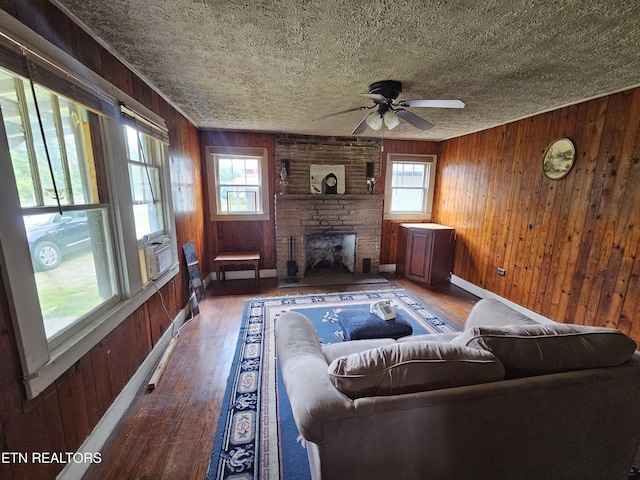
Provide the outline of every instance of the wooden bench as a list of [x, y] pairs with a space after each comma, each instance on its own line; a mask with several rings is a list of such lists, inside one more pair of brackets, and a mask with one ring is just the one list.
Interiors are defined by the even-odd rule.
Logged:
[[214, 267], [216, 271], [216, 278], [220, 281], [226, 281], [226, 276], [224, 266], [229, 265], [239, 266], [242, 265], [253, 265], [255, 272], [255, 277], [256, 283], [259, 283], [259, 262], [261, 257], [259, 252], [223, 252], [214, 258]]

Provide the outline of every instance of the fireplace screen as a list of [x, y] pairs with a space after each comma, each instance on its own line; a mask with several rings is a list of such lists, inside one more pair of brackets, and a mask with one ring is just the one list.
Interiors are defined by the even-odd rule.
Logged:
[[305, 275], [317, 273], [339, 273], [354, 272], [356, 263], [356, 234], [308, 234], [306, 237], [306, 264]]

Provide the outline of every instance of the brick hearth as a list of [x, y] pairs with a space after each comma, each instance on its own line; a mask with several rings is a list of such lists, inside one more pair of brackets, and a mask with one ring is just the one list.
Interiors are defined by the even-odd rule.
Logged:
[[298, 279], [303, 277], [306, 264], [306, 234], [327, 233], [356, 234], [356, 252], [355, 273], [363, 273], [363, 261], [369, 258], [371, 265], [370, 273], [379, 273], [379, 267], [382, 209], [382, 195], [349, 195], [277, 194], [275, 200], [276, 246], [277, 250], [277, 273], [279, 278], [287, 277], [287, 262], [289, 258], [289, 240], [292, 236], [295, 240], [295, 257], [298, 267]]

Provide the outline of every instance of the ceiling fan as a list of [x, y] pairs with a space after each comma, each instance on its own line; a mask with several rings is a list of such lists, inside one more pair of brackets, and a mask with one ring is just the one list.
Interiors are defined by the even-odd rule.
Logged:
[[411, 107], [454, 108], [462, 108], [466, 105], [460, 100], [396, 100], [402, 92], [402, 83], [394, 80], [385, 80], [370, 84], [368, 94], [359, 94], [374, 101], [374, 105], [357, 107], [333, 113], [315, 119], [317, 120], [358, 110], [378, 109], [363, 118], [353, 131], [353, 136], [362, 133], [366, 130], [367, 126], [374, 130], [380, 130], [384, 124], [390, 129], [395, 128], [400, 122], [399, 117], [410, 123], [417, 128], [424, 131], [432, 129], [434, 125], [404, 108]]

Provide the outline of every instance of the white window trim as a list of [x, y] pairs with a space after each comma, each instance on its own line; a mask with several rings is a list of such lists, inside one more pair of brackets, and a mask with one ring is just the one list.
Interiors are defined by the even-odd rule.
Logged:
[[[73, 334], [61, 342], [48, 343], [39, 305], [35, 278], [26, 236], [22, 237], [15, 232], [25, 231], [11, 162], [1, 162], [0, 167], [0, 216], [8, 227], [0, 229], [0, 243], [5, 267], [2, 272], [16, 331], [18, 347], [23, 368], [24, 380], [28, 398], [33, 398], [44, 390], [154, 294], [155, 290], [150, 282], [144, 284], [139, 267], [137, 243], [132, 218], [124, 219], [130, 209], [111, 205], [119, 214], [122, 229], [117, 232], [123, 237], [128, 237], [129, 241], [122, 242], [124, 248], [116, 251], [124, 270], [121, 270], [121, 298], [100, 315], [80, 324], [79, 328], [72, 329]], [[154, 282], [159, 289], [179, 273], [174, 233], [172, 237], [174, 265], [159, 279]], [[130, 194], [128, 182], [110, 182], [119, 187], [118, 193], [110, 192], [117, 198], [126, 200], [126, 194]], [[0, 138], [0, 151], [8, 151], [7, 140], [3, 129]], [[121, 125], [110, 119], [119, 129]], [[133, 232], [125, 233], [132, 228]], [[170, 197], [167, 202], [171, 205]]]
[[[386, 160], [385, 187], [385, 194], [383, 220], [410, 221], [430, 221], [432, 217], [433, 199], [434, 195], [437, 160], [437, 155], [421, 154], [400, 154], [388, 153]], [[431, 164], [431, 171], [429, 177], [429, 182], [426, 200], [425, 211], [422, 213], [393, 213], [390, 211], [392, 190], [392, 174], [394, 161], [406, 161], [426, 163]]]
[[[121, 264], [125, 265], [128, 272], [123, 279], [123, 293], [128, 296], [134, 295], [151, 284], [145, 272], [140, 272], [140, 250], [142, 246], [141, 242], [137, 240], [134, 216], [132, 207], [133, 202], [129, 179], [127, 155], [125, 143], [125, 137], [123, 125], [113, 120], [109, 120], [110, 139], [105, 139], [105, 143], [111, 152], [107, 157], [113, 160], [107, 162], [108, 173], [114, 180], [109, 184], [113, 189], [111, 201], [117, 217], [117, 223], [121, 231], [116, 230], [117, 226], [113, 225], [114, 231], [121, 235], [119, 244], [124, 246], [119, 252], [122, 259]], [[175, 223], [169, 176], [169, 156], [167, 146], [163, 142], [163, 164], [160, 169], [161, 179], [161, 194], [163, 201], [163, 213], [165, 230], [162, 234], [170, 236], [173, 261], [173, 266], [169, 271], [175, 270], [174, 276], [179, 271]], [[162, 119], [156, 116], [141, 105], [136, 104], [136, 109], [155, 121], [164, 123]], [[123, 159], [116, 163], [115, 159]], [[135, 103], [130, 100], [127, 104]], [[166, 272], [161, 278], [166, 277]], [[158, 280], [154, 281], [158, 286]]]
[[[268, 150], [264, 148], [232, 147], [207, 147], [207, 177], [210, 213], [210, 219], [213, 221], [236, 221], [259, 220], [269, 220], [270, 216], [269, 200], [270, 196], [270, 188], [268, 164]], [[224, 154], [261, 157], [260, 165], [261, 185], [261, 199], [262, 213], [234, 214], [218, 214], [217, 203], [218, 194], [217, 193], [218, 188], [217, 175], [215, 167], [215, 155]]]
[[[1, 268], [21, 361], [27, 398], [32, 399], [52, 384], [120, 324], [156, 293], [156, 287], [161, 288], [179, 273], [175, 224], [168, 171], [169, 155], [165, 144], [165, 163], [162, 172], [166, 188], [163, 192], [166, 235], [171, 237], [173, 266], [152, 284], [144, 279], [139, 267], [138, 247], [131, 208], [131, 195], [128, 178], [124, 182], [122, 176], [127, 174], [126, 161], [124, 168], [116, 167], [116, 158], [125, 158], [124, 135], [122, 125], [113, 119], [108, 119], [109, 138], [104, 138], [107, 174], [111, 178], [109, 184], [112, 238], [118, 244], [113, 246], [118, 265], [121, 299], [113, 303], [102, 314], [87, 321], [70, 336], [58, 344], [48, 342], [39, 305], [32, 264], [15, 180], [11, 162], [0, 162], [0, 217], [4, 220], [0, 231], [0, 244]], [[0, 9], [0, 30], [69, 72], [80, 72], [84, 80], [97, 87], [120, 103], [124, 103], [164, 128], [164, 120], [125, 93], [92, 72], [72, 57], [40, 37], [5, 12]], [[9, 152], [9, 147], [3, 128], [0, 134], [0, 151]]]
[[[150, 135], [146, 132], [136, 129], [130, 125], [127, 125], [119, 127], [124, 131], [125, 127], [134, 128], [138, 136], [145, 135], [155, 141], [159, 142], [162, 149], [159, 159], [154, 156], [144, 161], [142, 159], [136, 160], [132, 160], [129, 156], [125, 146], [125, 156], [127, 163], [127, 171], [131, 165], [153, 170], [157, 170], [159, 177], [158, 193], [154, 189], [151, 194], [159, 195], [163, 202], [162, 215], [163, 227], [167, 219], [164, 210], [165, 197], [167, 194], [169, 178], [166, 175], [166, 165], [168, 157], [168, 153], [166, 144], [157, 138]], [[166, 235], [165, 228], [145, 234], [142, 238], [138, 238], [138, 245], [141, 249], [144, 245], [143, 238], [155, 238], [160, 235]], [[130, 186], [130, 204], [133, 204], [133, 198]], [[126, 143], [126, 136], [123, 132], [123, 137]]]

